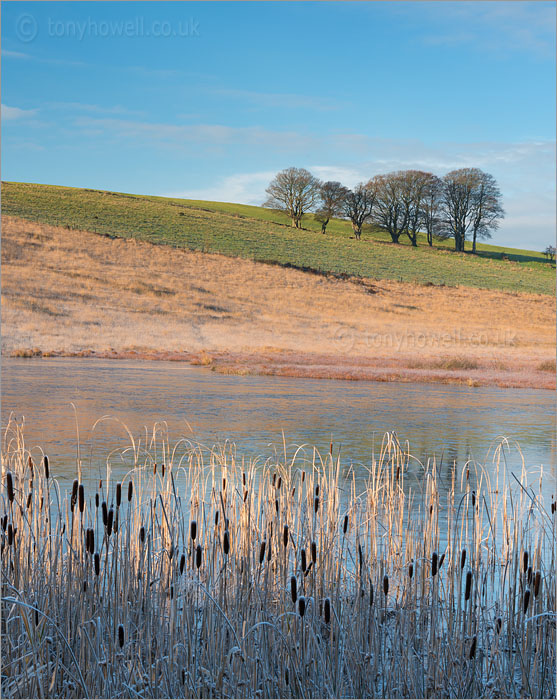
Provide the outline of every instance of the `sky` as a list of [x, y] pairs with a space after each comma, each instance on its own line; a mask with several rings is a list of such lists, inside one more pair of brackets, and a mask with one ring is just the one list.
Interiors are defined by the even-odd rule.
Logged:
[[277, 171], [290, 166], [305, 167], [322, 179], [336, 179], [349, 186], [394, 169], [419, 168], [442, 174], [459, 167], [478, 167], [494, 175], [501, 187], [506, 216], [492, 242], [540, 251], [555, 240], [555, 2], [261, 2], [2, 2], [2, 179], [261, 205], [267, 185]]

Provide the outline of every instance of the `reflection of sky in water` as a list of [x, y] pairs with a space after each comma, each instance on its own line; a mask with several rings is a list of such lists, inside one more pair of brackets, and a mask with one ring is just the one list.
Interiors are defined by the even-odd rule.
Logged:
[[[2, 370], [2, 422], [4, 426], [12, 410], [18, 419], [25, 415], [27, 445], [41, 445], [50, 457], [54, 473], [66, 484], [75, 477], [76, 429], [73, 401], [79, 423], [82, 463], [91, 476], [103, 471], [109, 451], [130, 443], [123, 426], [115, 420], [102, 421], [91, 434], [93, 423], [106, 414], [122, 420], [136, 438], [152, 432], [154, 422], [167, 421], [171, 443], [180, 437], [194, 437], [207, 445], [227, 439], [236, 442], [238, 455], [267, 457], [282, 450], [282, 431], [291, 457], [297, 444], [314, 444], [326, 455], [332, 438], [336, 452], [340, 446], [344, 465], [355, 463], [369, 464], [373, 453], [378, 454], [385, 431], [396, 431], [401, 442], [409, 441], [411, 455], [423, 461], [435, 456], [443, 479], [450, 485], [450, 468], [455, 460], [460, 467], [469, 457], [482, 462], [499, 435], [519, 443], [527, 465], [535, 474], [539, 465], [555, 480], [554, 392], [419, 384], [355, 382], [291, 378], [226, 376], [178, 363], [110, 361], [54, 358], [37, 360], [5, 359]], [[521, 462], [515, 449], [508, 454], [508, 464], [515, 470]], [[364, 478], [365, 470], [354, 464], [358, 476]], [[416, 464], [415, 483], [419, 484], [419, 468]], [[113, 464], [113, 479], [121, 471]]]

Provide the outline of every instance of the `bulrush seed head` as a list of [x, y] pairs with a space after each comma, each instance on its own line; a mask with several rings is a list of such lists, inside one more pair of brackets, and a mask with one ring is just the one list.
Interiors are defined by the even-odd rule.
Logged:
[[131, 502], [133, 494], [133, 483], [131, 480], [128, 485], [128, 502]]
[[524, 551], [523, 556], [523, 571], [526, 572], [528, 568], [528, 564], [529, 558], [528, 551]]
[[96, 575], [99, 576], [100, 572], [100, 557], [98, 552], [97, 551], [94, 555], [94, 570]]
[[123, 648], [125, 639], [124, 631], [124, 627], [121, 623], [118, 627], [118, 640], [120, 648]]
[[141, 543], [144, 543], [145, 539], [145, 529], [143, 526], [140, 528], [139, 535], [139, 536]]
[[525, 594], [524, 592], [523, 607], [523, 611], [525, 615], [528, 609], [531, 595], [529, 589], [526, 589]]
[[122, 493], [122, 485], [121, 483], [117, 483], [116, 488], [116, 506], [120, 508], [121, 503]]
[[292, 602], [295, 604], [297, 600], [297, 580], [295, 576], [292, 576], [290, 580], [290, 586]]
[[317, 559], [317, 546], [315, 541], [314, 540], [311, 544], [311, 555], [313, 563], [315, 564]]
[[14, 494], [13, 479], [11, 472], [7, 472], [6, 477], [6, 483], [8, 498], [9, 502], [13, 502], [14, 498]]
[[470, 597], [471, 592], [472, 580], [472, 572], [468, 571], [466, 576], [465, 595], [465, 601], [468, 601]]
[[474, 659], [476, 654], [477, 638], [478, 637], [474, 636], [471, 645], [469, 653], [469, 657], [470, 659]]
[[383, 588], [385, 597], [389, 596], [388, 595], [389, 587], [389, 579], [387, 575], [385, 575], [383, 581]]
[[343, 534], [346, 534], [348, 526], [348, 515], [345, 515], [343, 523]]
[[324, 620], [326, 624], [330, 623], [331, 612], [330, 599], [326, 597], [324, 604]]
[[75, 505], [77, 501], [78, 491], [79, 484], [77, 479], [73, 481], [71, 499], [71, 511], [73, 512]]
[[306, 601], [304, 596], [300, 596], [298, 600], [298, 608], [301, 619], [302, 618], [304, 617], [306, 609]]
[[182, 554], [180, 560], [179, 571], [180, 569], [180, 574], [184, 574], [183, 573], [185, 566], [186, 558], [184, 554]]
[[438, 556], [436, 552], [433, 552], [431, 562], [431, 573], [432, 577], [435, 577], [437, 573], [438, 569]]
[[535, 573], [534, 584], [534, 594], [536, 598], [538, 597], [540, 588], [541, 580], [541, 572], [539, 571]]
[[285, 548], [287, 547], [288, 543], [289, 534], [289, 530], [288, 525], [284, 525], [283, 532], [283, 544]]
[[229, 555], [228, 554], [230, 550], [230, 538], [229, 531], [225, 530], [223, 537], [223, 551], [225, 555]]
[[301, 551], [301, 568], [303, 573], [305, 573], [307, 567], [306, 552], [304, 548]]
[[414, 571], [414, 567], [413, 562], [410, 562], [408, 569], [408, 574], [410, 579], [412, 579]]
[[49, 465], [49, 460], [48, 456], [45, 455], [43, 459], [44, 469], [46, 479], [48, 479], [50, 474]]
[[198, 570], [201, 566], [202, 562], [202, 550], [201, 545], [198, 544], [196, 548], [196, 566]]
[[190, 526], [190, 536], [193, 541], [195, 541], [197, 534], [197, 522], [194, 520], [192, 520]]
[[464, 568], [466, 560], [466, 556], [467, 554], [466, 549], [463, 549], [461, 553], [461, 557], [460, 564], [461, 570]]
[[259, 563], [261, 566], [264, 560], [265, 552], [266, 542], [267, 541], [263, 540], [260, 546], [259, 557]]
[[83, 514], [85, 506], [85, 501], [84, 486], [85, 485], [81, 484], [79, 485], [78, 494], [79, 510], [81, 514]]
[[103, 524], [106, 528], [107, 525], [108, 519], [108, 511], [106, 501], [103, 501], [101, 506], [102, 512], [102, 518]]

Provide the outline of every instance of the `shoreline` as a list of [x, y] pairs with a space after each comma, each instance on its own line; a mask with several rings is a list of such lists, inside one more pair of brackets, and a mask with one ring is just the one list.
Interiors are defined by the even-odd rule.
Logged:
[[[19, 359], [63, 358], [115, 360], [182, 362], [193, 367], [202, 367], [220, 374], [242, 376], [272, 376], [313, 379], [330, 379], [346, 381], [357, 381], [446, 384], [474, 387], [485, 387], [523, 389], [556, 390], [555, 374], [551, 371], [530, 370], [525, 372], [522, 366], [520, 375], [512, 368], [481, 366], [466, 366], [467, 358], [460, 358], [463, 368], [448, 368], [433, 364], [426, 366], [415, 363], [374, 363], [365, 357], [354, 357], [351, 362], [342, 361], [338, 356], [282, 351], [276, 352], [186, 351], [162, 351], [145, 348], [140, 350], [127, 348], [101, 351], [90, 349], [75, 351], [44, 351], [36, 347], [1, 354], [4, 358]], [[471, 357], [468, 362], [473, 363]]]

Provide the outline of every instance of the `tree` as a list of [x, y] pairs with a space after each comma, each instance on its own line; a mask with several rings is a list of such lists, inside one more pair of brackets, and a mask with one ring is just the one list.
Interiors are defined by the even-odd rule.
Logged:
[[373, 213], [373, 222], [387, 230], [391, 237], [392, 243], [398, 243], [400, 236], [404, 232], [406, 225], [405, 211], [402, 197], [403, 183], [403, 173], [399, 171], [376, 176], [369, 181], [368, 186], [372, 187], [376, 194], [375, 206]]
[[478, 169], [478, 181], [473, 194], [473, 206], [472, 239], [473, 241], [472, 252], [476, 254], [476, 244], [477, 238], [491, 238], [491, 230], [496, 230], [499, 225], [499, 219], [504, 218], [504, 211], [501, 205], [501, 198], [502, 196], [496, 181], [493, 176]]
[[319, 193], [320, 201], [320, 205], [315, 217], [321, 224], [321, 233], [326, 234], [326, 228], [331, 218], [338, 216], [342, 213], [343, 205], [344, 201], [349, 190], [339, 182], [335, 181], [328, 181], [321, 184]]
[[286, 213], [289, 217], [293, 227], [300, 228], [303, 215], [312, 209], [319, 199], [320, 183], [311, 173], [304, 169], [292, 167], [279, 172], [267, 188], [268, 199], [264, 202], [264, 206]]
[[441, 226], [440, 210], [442, 187], [442, 182], [440, 178], [430, 173], [430, 178], [426, 190], [422, 208], [422, 219], [423, 227], [426, 233], [428, 245], [431, 247], [433, 246], [433, 236], [439, 234]]
[[544, 249], [543, 255], [547, 258], [548, 262], [554, 262], [555, 260], [556, 254], [556, 250], [555, 246], [551, 245], [548, 245], [545, 250]]
[[472, 226], [474, 218], [474, 193], [478, 184], [478, 169], [464, 168], [449, 172], [444, 177], [441, 198], [442, 226], [440, 233], [443, 238], [454, 237], [455, 241], [455, 251], [463, 252], [466, 236]]
[[349, 190], [343, 202], [342, 211], [346, 218], [348, 218], [351, 222], [354, 233], [357, 240], [361, 238], [362, 225], [370, 219], [376, 199], [376, 195], [375, 188], [368, 183], [367, 185], [360, 183], [353, 190]]
[[435, 177], [432, 173], [414, 170], [408, 170], [401, 173], [401, 193], [405, 223], [404, 230], [410, 241], [413, 247], [417, 247], [417, 236], [424, 222], [424, 207], [428, 201], [430, 188]]

